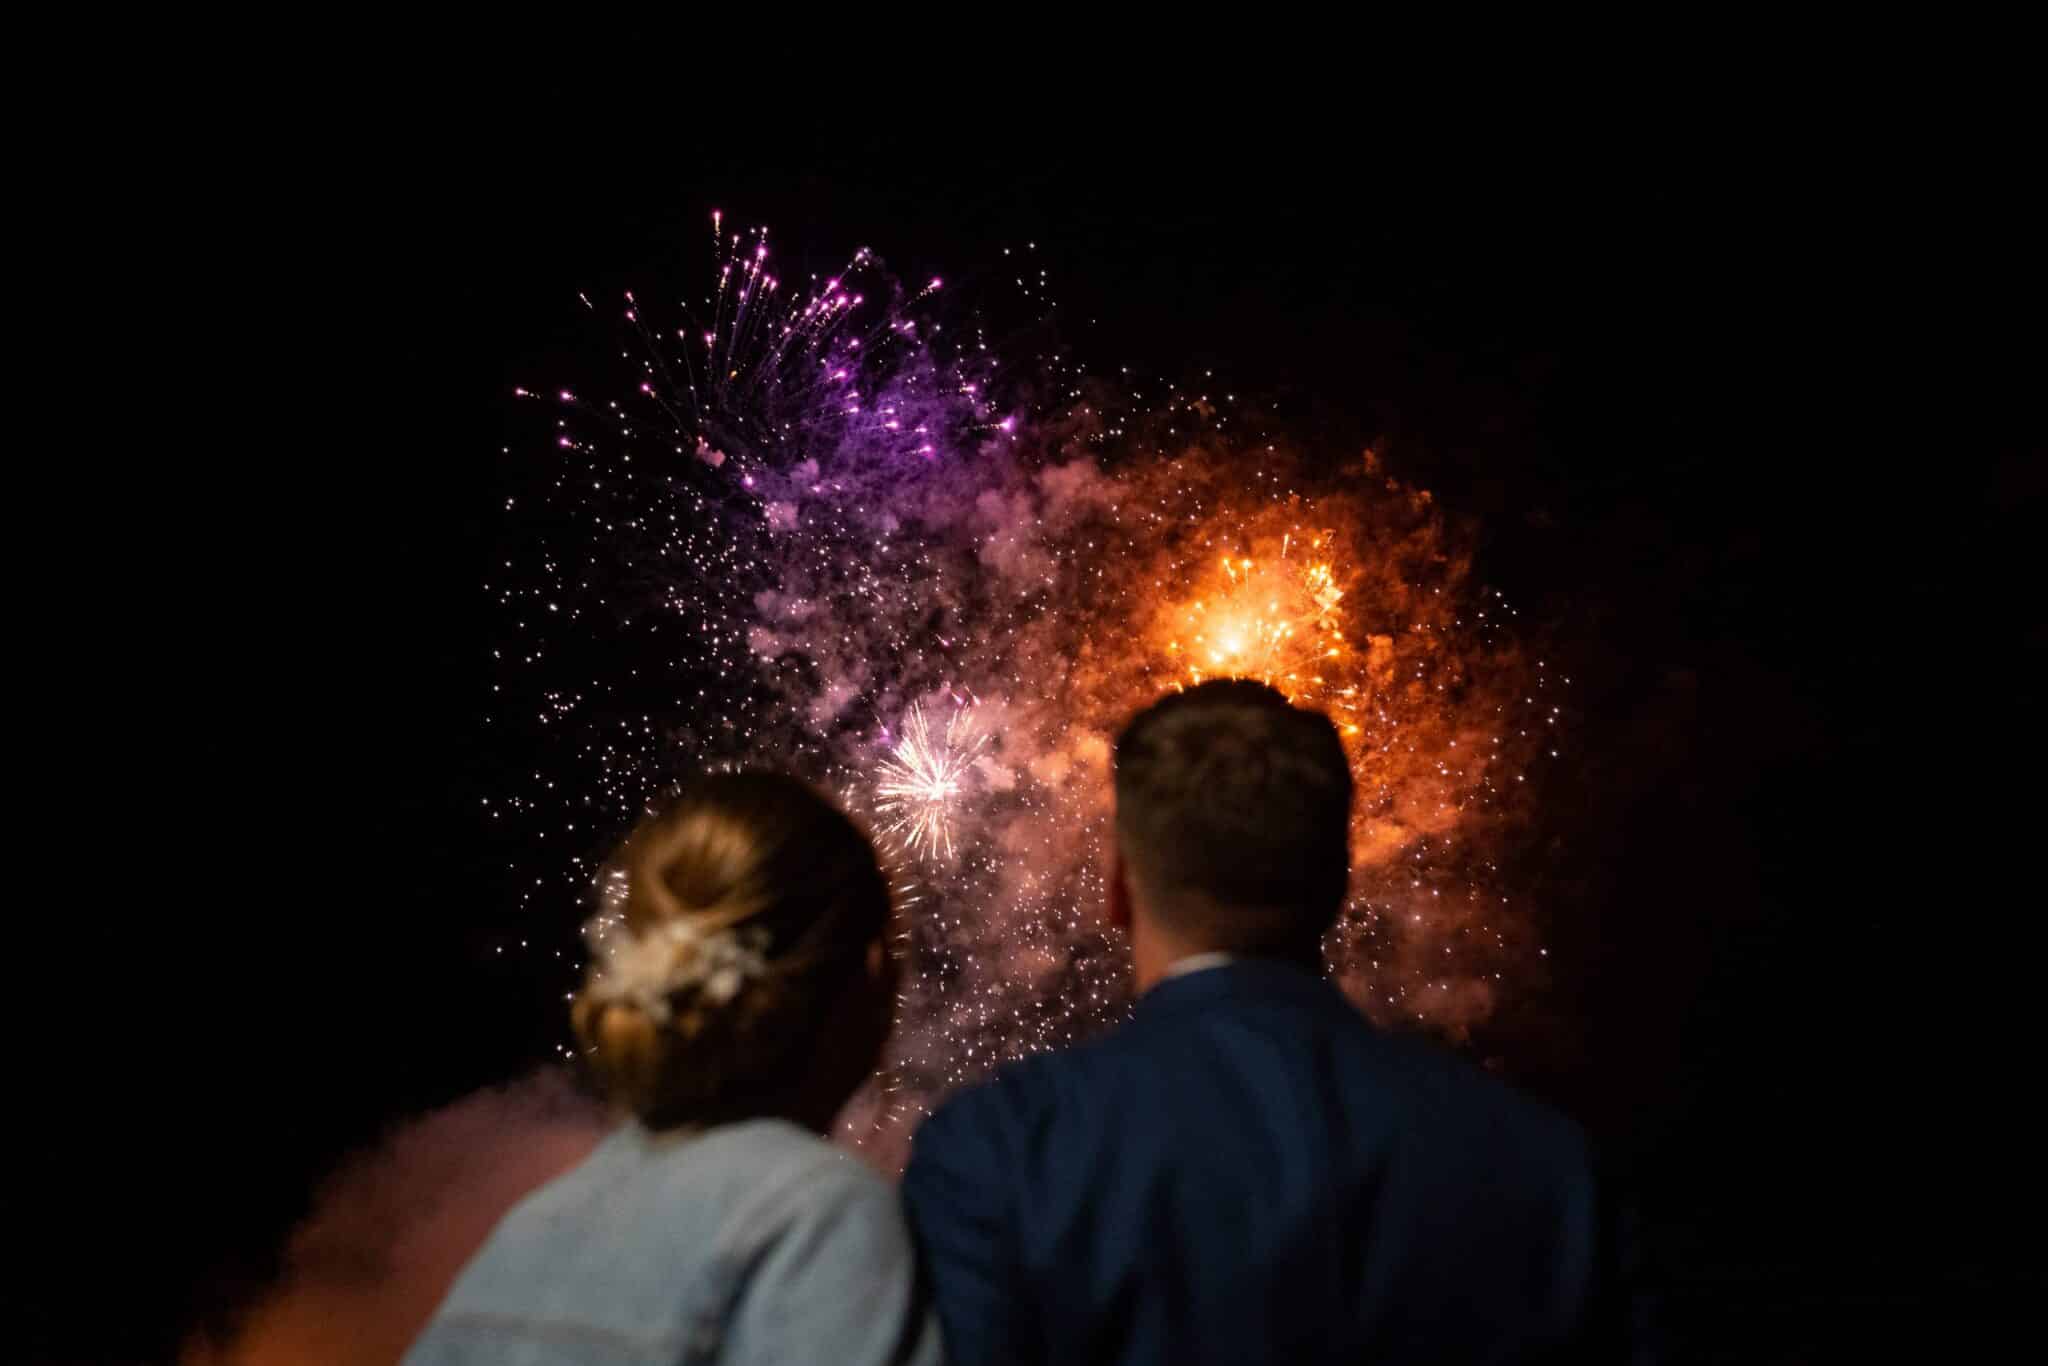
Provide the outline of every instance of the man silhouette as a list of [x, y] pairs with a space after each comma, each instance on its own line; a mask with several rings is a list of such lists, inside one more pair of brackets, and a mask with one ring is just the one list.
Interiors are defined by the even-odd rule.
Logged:
[[953, 1361], [986, 1362], [1490, 1362], [1621, 1359], [1631, 1354], [1607, 1200], [1578, 1127], [1433, 1047], [1380, 1033], [1319, 972], [1320, 942], [1346, 896], [1352, 780], [1333, 723], [1258, 683], [1219, 680], [1168, 697], [1135, 717], [1115, 750], [1116, 846], [1109, 915], [1130, 937], [1139, 1000], [1129, 1023], [1084, 1046], [1016, 1062], [940, 1107], [917, 1135], [902, 1189]]

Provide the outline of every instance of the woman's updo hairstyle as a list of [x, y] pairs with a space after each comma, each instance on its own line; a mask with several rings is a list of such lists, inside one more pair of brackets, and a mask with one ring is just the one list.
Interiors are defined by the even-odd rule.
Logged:
[[[870, 843], [845, 815], [803, 782], [773, 773], [714, 774], [695, 781], [638, 826], [610, 860], [601, 879], [592, 968], [572, 1007], [572, 1024], [594, 1078], [609, 1097], [653, 1128], [746, 1115], [789, 1083], [849, 975], [864, 971], [869, 947], [888, 932], [891, 896]], [[621, 987], [623, 954], [633, 954], [640, 979], [629, 989]]]

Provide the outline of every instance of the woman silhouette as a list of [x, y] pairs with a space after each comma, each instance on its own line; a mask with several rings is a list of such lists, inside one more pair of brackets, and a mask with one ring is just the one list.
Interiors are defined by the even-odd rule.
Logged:
[[870, 844], [843, 814], [799, 781], [755, 772], [705, 777], [647, 820], [626, 840], [600, 879], [600, 909], [587, 927], [594, 962], [571, 1011], [575, 1031], [595, 1080], [627, 1117], [583, 1163], [514, 1207], [471, 1261], [405, 1360], [418, 1366], [544, 1362], [936, 1362], [937, 1331], [917, 1292], [915, 1260], [892, 1189], [819, 1135], [875, 1064], [888, 1027], [895, 977], [887, 946], [890, 895]]

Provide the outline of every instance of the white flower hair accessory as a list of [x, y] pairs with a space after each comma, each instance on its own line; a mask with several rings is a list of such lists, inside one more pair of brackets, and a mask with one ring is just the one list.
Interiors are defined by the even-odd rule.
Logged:
[[769, 935], [763, 926], [727, 928], [707, 933], [685, 919], [669, 919], [639, 935], [632, 934], [612, 915], [599, 915], [586, 924], [583, 930], [596, 958], [585, 997], [599, 1002], [632, 1004], [658, 1023], [667, 1023], [671, 1016], [670, 997], [690, 987], [717, 1006], [729, 1003], [747, 982], [767, 975]]

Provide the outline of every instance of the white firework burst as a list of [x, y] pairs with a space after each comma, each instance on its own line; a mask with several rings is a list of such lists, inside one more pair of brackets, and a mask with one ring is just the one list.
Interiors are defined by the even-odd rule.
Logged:
[[990, 737], [976, 733], [970, 705], [956, 706], [942, 733], [935, 735], [921, 705], [913, 705], [904, 724], [903, 734], [889, 756], [881, 761], [876, 786], [876, 809], [885, 821], [880, 833], [899, 841], [904, 848], [927, 859], [952, 856], [954, 802], [963, 789], [964, 778]]

